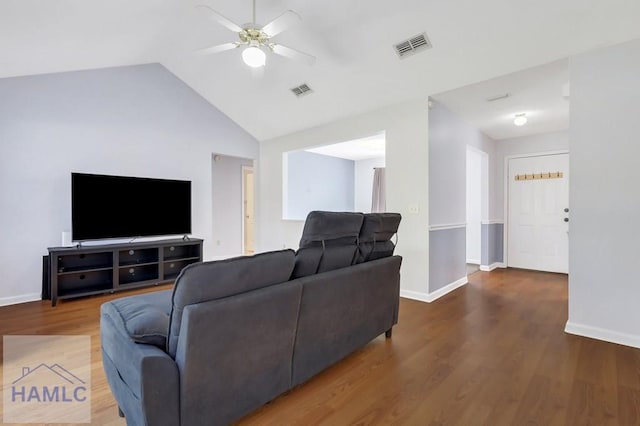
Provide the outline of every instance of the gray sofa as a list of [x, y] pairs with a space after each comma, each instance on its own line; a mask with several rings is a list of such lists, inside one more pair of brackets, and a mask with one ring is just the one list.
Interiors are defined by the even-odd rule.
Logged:
[[194, 264], [185, 268], [177, 279], [173, 290], [121, 298], [104, 304], [101, 309], [101, 336], [103, 364], [111, 390], [128, 425], [224, 425], [236, 420], [288, 390], [302, 383], [384, 333], [389, 337], [398, 318], [400, 257], [393, 255], [394, 245], [390, 239], [397, 230], [401, 215], [388, 213], [376, 214], [313, 212], [307, 218], [298, 252], [284, 250], [219, 261]]

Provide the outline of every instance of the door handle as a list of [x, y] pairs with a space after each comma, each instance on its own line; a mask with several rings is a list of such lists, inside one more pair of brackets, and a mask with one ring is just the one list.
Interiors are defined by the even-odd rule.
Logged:
[[562, 219], [565, 221], [563, 222], [569, 222], [569, 218], [564, 217], [566, 218]]
[[567, 213], [569, 212], [569, 208], [564, 208], [564, 212]]

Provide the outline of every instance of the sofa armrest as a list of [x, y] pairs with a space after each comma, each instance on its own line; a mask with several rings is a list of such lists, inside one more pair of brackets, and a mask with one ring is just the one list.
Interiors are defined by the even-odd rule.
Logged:
[[180, 423], [179, 414], [179, 372], [174, 360], [162, 350], [152, 345], [135, 343], [124, 329], [103, 311], [100, 324], [103, 364], [112, 392], [127, 420], [127, 425], [176, 425]]

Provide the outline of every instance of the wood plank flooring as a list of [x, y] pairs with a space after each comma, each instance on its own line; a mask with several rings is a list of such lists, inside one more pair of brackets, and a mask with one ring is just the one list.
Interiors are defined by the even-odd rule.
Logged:
[[[562, 275], [509, 269], [474, 273], [469, 284], [431, 304], [402, 299], [399, 323], [390, 339], [380, 337], [338, 364], [239, 421], [243, 425], [390, 425], [640, 425], [640, 350], [565, 334], [563, 330], [567, 317], [567, 279]], [[102, 371], [98, 325], [100, 304], [117, 297], [146, 291], [62, 301], [54, 309], [45, 301], [0, 308], [0, 331], [4, 334], [87, 334], [92, 336], [92, 420], [95, 425], [125, 425], [124, 420], [117, 417], [116, 406]]]

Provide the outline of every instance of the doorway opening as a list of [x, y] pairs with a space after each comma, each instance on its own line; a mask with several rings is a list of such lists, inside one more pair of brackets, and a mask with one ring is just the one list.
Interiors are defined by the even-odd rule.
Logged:
[[[244, 255], [247, 250], [255, 251], [254, 242], [255, 235], [254, 224], [255, 211], [254, 210], [255, 186], [253, 178], [254, 159], [237, 157], [220, 154], [212, 154], [211, 193], [212, 199], [212, 225], [209, 249], [214, 260]], [[245, 223], [246, 209], [249, 214], [249, 229], [245, 232], [247, 227]], [[251, 190], [245, 190], [245, 180], [250, 180]], [[249, 179], [245, 179], [245, 170], [252, 173]]]
[[254, 168], [251, 166], [242, 166], [242, 193], [243, 207], [242, 211], [243, 225], [242, 232], [243, 250], [243, 254], [248, 255], [253, 255], [255, 252], [255, 241], [254, 192]]
[[488, 154], [471, 146], [467, 146], [466, 155], [466, 252], [467, 274], [468, 275], [481, 269], [481, 265], [486, 265], [486, 253], [483, 257], [483, 244], [486, 245], [486, 235], [483, 236], [483, 225], [487, 225], [488, 215]]

